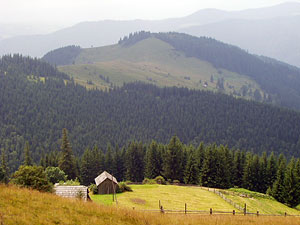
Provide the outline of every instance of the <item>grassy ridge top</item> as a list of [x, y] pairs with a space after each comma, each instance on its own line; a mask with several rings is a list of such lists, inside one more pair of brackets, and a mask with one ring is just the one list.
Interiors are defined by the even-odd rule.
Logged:
[[26, 189], [22, 189], [0, 185], [0, 222], [5, 225], [28, 224], [32, 225], [39, 224], [101, 224], [109, 225], [118, 224], [135, 224], [139, 225], [148, 224], [172, 224], [176, 225], [183, 224], [201, 224], [206, 225], [217, 224], [222, 225], [229, 224], [233, 225], [244, 224], [242, 225], [257, 224], [267, 225], [276, 224], [283, 224], [290, 225], [300, 223], [300, 218], [292, 217], [280, 217], [226, 216], [180, 215], [170, 215], [143, 213], [136, 211], [123, 209], [112, 207], [107, 207], [92, 203], [87, 203], [77, 200], [65, 199], [51, 194], [41, 193]]
[[[183, 53], [175, 49], [169, 44], [155, 37], [151, 37], [138, 42], [133, 45], [125, 46], [119, 44], [104, 47], [84, 49], [80, 52], [75, 61], [75, 65], [70, 65], [60, 66], [59, 70], [68, 74], [74, 78], [78, 83], [83, 84], [90, 88], [87, 83], [88, 80], [93, 82], [94, 87], [102, 89], [111, 85], [121, 86], [125, 82], [141, 81], [154, 84], [160, 86], [170, 86], [187, 87], [193, 89], [203, 89], [216, 91], [219, 90], [217, 83], [219, 79], [224, 79], [224, 92], [229, 94], [240, 93], [243, 86], [247, 87], [248, 91], [253, 93], [256, 89], [263, 93], [259, 85], [248, 77], [221, 68], [217, 69], [210, 63], [194, 57], [188, 57]], [[106, 82], [102, 77], [108, 77], [110, 82]], [[245, 94], [245, 98], [251, 98], [250, 95]]]

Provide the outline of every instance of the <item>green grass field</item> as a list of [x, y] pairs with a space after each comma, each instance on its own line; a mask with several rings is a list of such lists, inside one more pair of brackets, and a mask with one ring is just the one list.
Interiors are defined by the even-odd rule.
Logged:
[[[187, 203], [187, 210], [208, 210], [211, 208], [218, 211], [225, 211], [229, 212], [235, 209], [237, 211], [234, 207], [212, 192], [196, 187], [186, 187], [170, 185], [130, 185], [134, 192], [128, 192], [117, 195], [118, 205], [126, 208], [145, 209], [159, 209], [159, 199], [165, 210], [166, 209], [175, 210], [184, 210], [185, 203]], [[234, 192], [251, 195], [253, 197], [241, 197], [237, 195], [225, 194], [226, 197], [241, 206], [247, 205], [247, 211], [253, 213], [259, 212], [261, 214], [284, 215], [285, 212], [290, 215], [300, 215], [300, 211], [290, 208], [283, 204], [278, 202], [271, 197], [266, 195], [242, 189], [230, 189], [230, 192]], [[93, 201], [106, 205], [115, 205], [115, 202], [112, 202], [112, 195], [92, 195], [91, 197]]]
[[[121, 86], [125, 82], [141, 81], [154, 84], [160, 86], [171, 86], [186, 87], [192, 89], [218, 91], [217, 87], [217, 80], [223, 78], [224, 82], [225, 93], [232, 95], [234, 91], [239, 92], [243, 85], [247, 86], [253, 93], [257, 89], [263, 93], [258, 84], [246, 76], [221, 69], [214, 68], [210, 63], [191, 57], [187, 57], [182, 53], [177, 51], [170, 45], [160, 40], [153, 38], [149, 38], [129, 47], [123, 47], [119, 45], [105, 46], [106, 47], [84, 49], [75, 61], [75, 65], [60, 66], [59, 70], [68, 74], [73, 77], [75, 81], [90, 88], [109, 88], [111, 84]], [[108, 83], [99, 76], [109, 77], [110, 83]], [[94, 82], [92, 86], [87, 84], [88, 79]], [[204, 87], [204, 83], [207, 83], [207, 87]], [[213, 76], [213, 82], [211, 79]]]
[[[123, 206], [127, 208], [146, 209], [159, 209], [159, 199], [164, 209], [175, 210], [184, 210], [185, 204], [186, 202], [188, 210], [205, 210], [209, 211], [210, 207], [214, 210], [223, 211], [231, 211], [235, 208], [221, 198], [213, 193], [196, 187], [186, 187], [170, 185], [156, 185], [130, 185], [133, 191], [134, 192], [127, 192], [117, 195], [118, 206]], [[112, 195], [92, 195], [91, 197], [93, 201], [104, 204], [111, 205], [112, 203]]]

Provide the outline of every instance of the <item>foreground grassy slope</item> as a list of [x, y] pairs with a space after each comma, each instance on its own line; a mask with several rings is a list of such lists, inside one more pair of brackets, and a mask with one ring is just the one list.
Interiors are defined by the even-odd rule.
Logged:
[[[170, 45], [156, 38], [149, 38], [130, 46], [115, 45], [97, 48], [83, 49], [75, 61], [75, 65], [59, 66], [60, 70], [72, 76], [78, 82], [86, 85], [88, 80], [93, 82], [94, 87], [102, 88], [111, 86], [111, 84], [121, 86], [124, 82], [141, 81], [151, 83], [160, 86], [173, 86], [186, 87], [194, 89], [218, 90], [217, 85], [217, 80], [223, 78], [224, 84], [225, 92], [229, 94], [237, 93], [241, 91], [242, 86], [246, 86], [254, 92], [257, 89], [263, 93], [258, 84], [248, 77], [222, 69], [216, 69], [210, 63], [191, 57], [187, 57], [182, 53], [176, 50]], [[100, 77], [109, 77], [109, 83]], [[206, 82], [207, 87], [203, 87]]]
[[91, 203], [85, 203], [78, 200], [72, 200], [66, 199], [50, 194], [41, 193], [25, 189], [19, 189], [15, 187], [7, 187], [0, 185], [0, 223], [5, 225], [28, 224], [32, 225], [41, 224], [97, 224], [99, 225], [128, 224], [147, 225], [152, 224], [177, 225], [198, 224], [209, 225], [213, 224], [224, 225], [241, 225], [258, 224], [263, 225], [280, 224], [291, 225], [300, 223], [300, 218], [294, 217], [270, 217], [238, 216], [216, 216], [194, 215], [171, 215], [144, 213], [132, 210], [127, 210], [114, 207], [100, 206], [102, 205]]
[[[188, 210], [205, 210], [209, 211], [210, 207], [214, 210], [223, 211], [232, 211], [234, 208], [230, 204], [226, 202], [221, 198], [213, 193], [196, 187], [187, 187], [168, 185], [131, 185], [133, 192], [126, 192], [121, 194], [117, 196], [119, 206], [129, 207], [130, 208], [134, 207], [137, 209], [159, 209], [159, 200], [161, 201], [161, 205], [163, 205], [164, 209], [175, 210], [183, 210], [186, 202]], [[111, 199], [112, 201], [111, 195], [93, 195], [92, 198], [95, 202], [110, 204]]]

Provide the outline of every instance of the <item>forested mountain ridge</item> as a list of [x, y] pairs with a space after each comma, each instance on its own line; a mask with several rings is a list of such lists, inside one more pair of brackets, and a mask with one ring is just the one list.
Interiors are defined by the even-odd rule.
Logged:
[[[299, 139], [300, 127], [300, 116], [298, 112], [235, 98], [226, 95], [203, 91], [190, 90], [186, 88], [159, 88], [153, 85], [140, 83], [127, 84], [120, 88], [115, 88], [108, 92], [97, 90], [88, 90], [82, 86], [75, 84], [73, 80], [67, 81], [64, 74], [57, 72], [57, 77], [49, 77], [43, 80], [37, 79], [33, 82], [28, 76], [38, 76], [42, 74], [33, 74], [34, 68], [44, 65], [56, 71], [54, 68], [45, 63], [32, 59], [19, 56], [7, 56], [1, 59], [0, 65], [7, 65], [0, 68], [0, 147], [8, 151], [13, 171], [22, 158], [25, 141], [29, 141], [32, 149], [34, 161], [38, 161], [43, 154], [59, 148], [59, 141], [62, 128], [68, 128], [75, 155], [81, 155], [86, 147], [96, 145], [102, 148], [108, 144], [123, 146], [131, 140], [142, 141], [147, 144], [153, 139], [165, 143], [175, 134], [185, 143], [192, 143], [197, 145], [201, 142], [222, 144], [235, 148], [250, 150], [254, 152], [271, 151], [278, 153], [284, 153], [288, 156], [300, 156], [300, 143]], [[20, 74], [12, 68], [18, 68], [24, 61], [32, 70]], [[11, 69], [11, 73], [7, 73], [8, 64]]]
[[[194, 89], [201, 89], [205, 85], [206, 89], [224, 91], [225, 93], [266, 102], [272, 102], [285, 107], [296, 109], [300, 110], [300, 69], [298, 68], [269, 58], [253, 55], [237, 47], [223, 43], [211, 38], [201, 37], [200, 38], [180, 33], [152, 33], [143, 31], [125, 37], [119, 41], [117, 45], [97, 48], [83, 49], [80, 54], [77, 54], [74, 61], [76, 65], [61, 67], [61, 71], [65, 72], [73, 76], [89, 78], [99, 80], [96, 75], [109, 77], [112, 84], [122, 83], [127, 79], [144, 81], [158, 85], [171, 83], [168, 86], [184, 86]], [[149, 70], [144, 64], [151, 61], [152, 67], [148, 66]], [[180, 73], [179, 75], [171, 69], [176, 68]], [[138, 72], [133, 71], [132, 67], [137, 68]], [[210, 63], [204, 66], [203, 62]], [[117, 79], [115, 77], [117, 73], [119, 75]], [[165, 66], [170, 64], [169, 68]], [[157, 49], [155, 53], [153, 49]], [[56, 64], [60, 64], [57, 60]], [[122, 78], [123, 82], [119, 82]], [[125, 64], [124, 61], [130, 65]]]

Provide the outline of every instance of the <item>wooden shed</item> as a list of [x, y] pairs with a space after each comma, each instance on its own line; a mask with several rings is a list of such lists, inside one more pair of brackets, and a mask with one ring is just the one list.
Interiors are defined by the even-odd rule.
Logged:
[[95, 178], [95, 182], [98, 189], [98, 194], [111, 194], [116, 192], [116, 190], [118, 183], [115, 177], [114, 177], [110, 174], [108, 172], [104, 171], [104, 172], [99, 175], [99, 176]]

